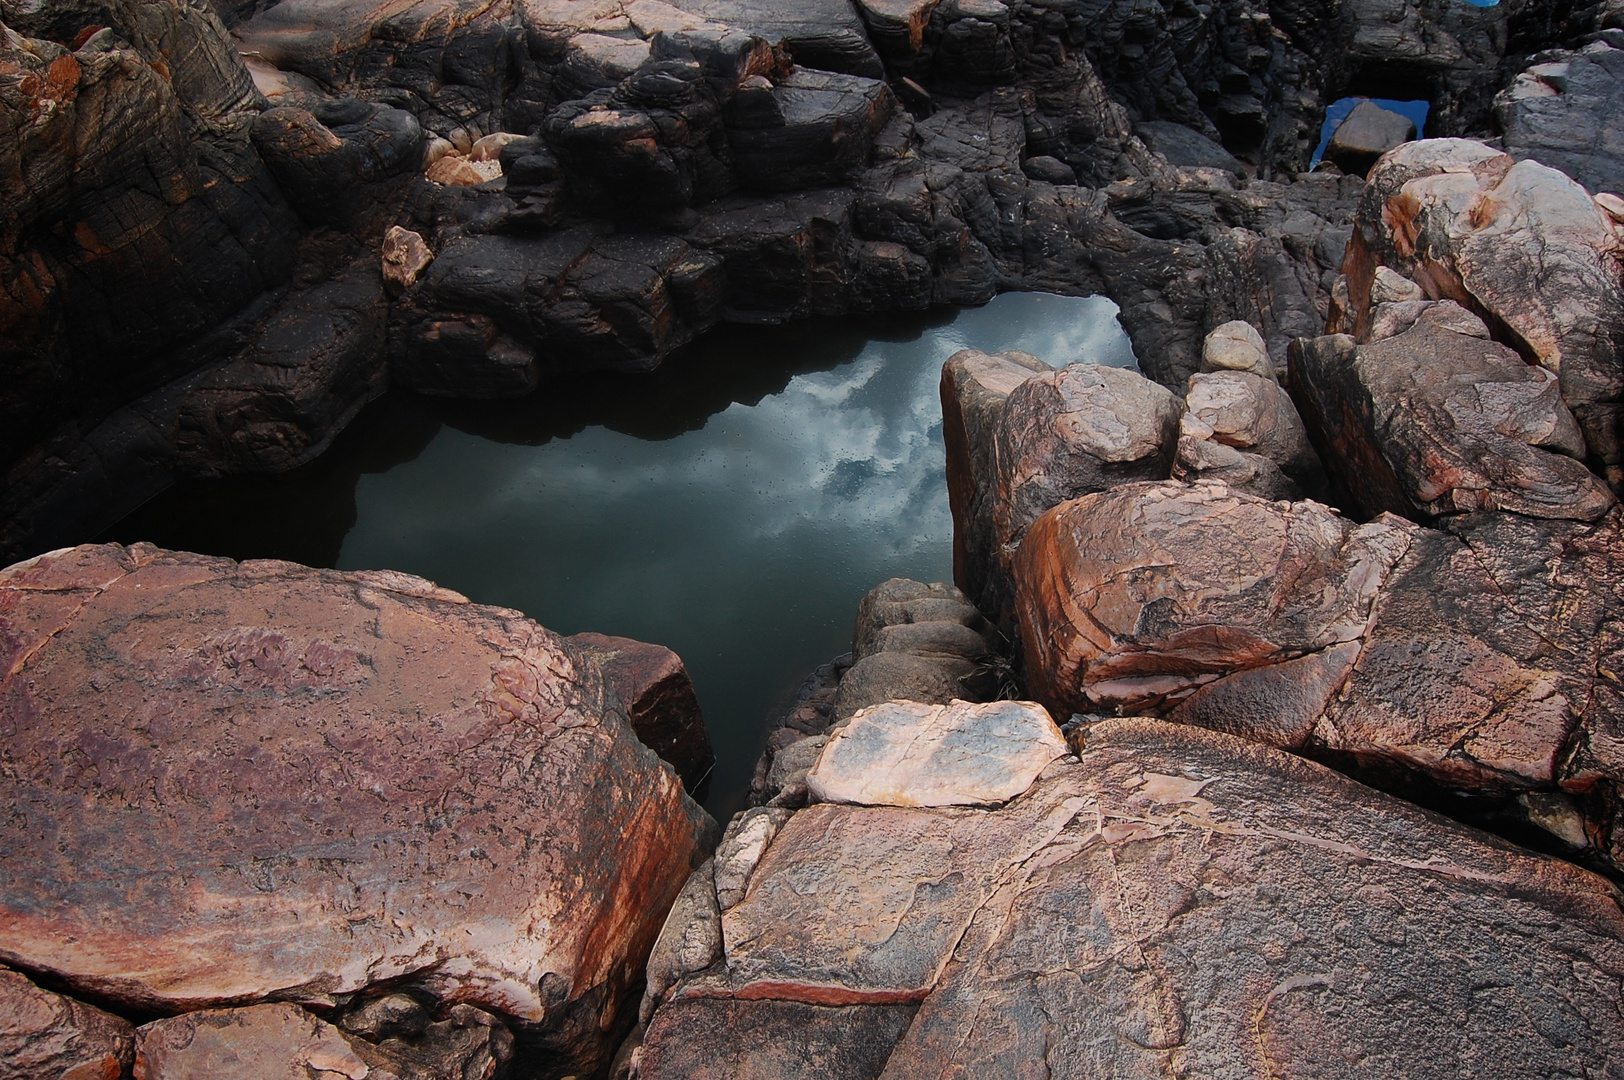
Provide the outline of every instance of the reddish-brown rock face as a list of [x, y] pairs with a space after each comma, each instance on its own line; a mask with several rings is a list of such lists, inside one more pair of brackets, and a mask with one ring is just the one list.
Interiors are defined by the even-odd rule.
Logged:
[[573, 635], [565, 641], [599, 666], [639, 739], [675, 768], [690, 793], [696, 791], [714, 766], [714, 753], [695, 691], [681, 658], [674, 651], [659, 645], [590, 632]]
[[0, 969], [0, 1075], [15, 1080], [116, 1080], [127, 1073], [132, 1063], [135, 1032], [127, 1021], [66, 997], [41, 989], [17, 972]]
[[599, 672], [574, 662], [557, 637], [515, 612], [476, 605], [419, 579], [388, 572], [343, 573], [110, 545], [58, 551], [0, 572], [0, 720], [6, 743], [0, 785], [0, 848], [8, 852], [0, 900], [0, 959], [114, 1006], [162, 1013], [276, 998], [317, 1004], [392, 979], [446, 1002], [466, 1002], [510, 1018], [520, 1039], [589, 1069], [602, 1057], [604, 1036], [711, 824], [670, 772], [605, 708]]
[[[1527, 853], [1375, 791], [1305, 760], [1221, 734], [1145, 720], [1111, 720], [1088, 727], [1079, 756], [1053, 763], [1028, 791], [997, 810], [816, 805], [796, 814], [773, 835], [740, 900], [722, 913], [722, 943], [710, 966], [676, 981], [651, 1019], [641, 1058], [642, 1080], [1034, 1076], [1203, 1077], [1207, 1078], [1602, 1074], [1621, 1065], [1624, 920], [1608, 883], [1572, 865]], [[699, 934], [714, 915], [699, 911], [665, 929], [674, 942]]]

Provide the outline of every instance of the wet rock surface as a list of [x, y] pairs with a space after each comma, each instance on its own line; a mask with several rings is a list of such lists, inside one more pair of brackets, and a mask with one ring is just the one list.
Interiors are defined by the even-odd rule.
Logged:
[[420, 579], [390, 572], [332, 573], [277, 562], [239, 563], [142, 547], [74, 548], [9, 568], [0, 582], [8, 660], [1, 707], [11, 730], [5, 800], [13, 809], [6, 847], [30, 873], [5, 879], [5, 962], [122, 1011], [166, 1014], [277, 999], [328, 1008], [381, 985], [496, 1014], [528, 1055], [566, 1070], [596, 1067], [668, 904], [708, 838], [709, 820], [606, 704], [602, 675], [574, 659], [561, 640], [514, 612], [478, 606]]

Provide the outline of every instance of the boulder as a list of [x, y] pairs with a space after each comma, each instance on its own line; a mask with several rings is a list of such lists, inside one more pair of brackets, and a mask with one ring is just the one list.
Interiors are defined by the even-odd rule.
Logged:
[[18, 973], [0, 968], [0, 1075], [25, 1080], [113, 1080], [128, 1075], [134, 1060], [135, 1032], [128, 1021], [78, 1001], [40, 988]]
[[1173, 393], [1132, 370], [1081, 363], [1025, 380], [1011, 392], [993, 442], [997, 473], [993, 526], [997, 557], [1008, 566], [1031, 523], [1049, 509], [1069, 499], [1137, 480], [1164, 479], [1169, 475], [1175, 453], [1180, 409]]
[[1185, 125], [1169, 121], [1142, 121], [1134, 126], [1134, 131], [1150, 149], [1168, 159], [1171, 164], [1183, 168], [1212, 168], [1238, 175], [1245, 174], [1245, 167], [1220, 143]]
[[[800, 68], [770, 85], [736, 97], [728, 138], [734, 166], [742, 183], [765, 191], [794, 190], [840, 183], [865, 164], [874, 138], [889, 120], [896, 101], [882, 80]], [[745, 103], [758, 95], [771, 99], [747, 114]]]
[[1416, 137], [1416, 125], [1407, 117], [1365, 99], [1354, 106], [1333, 133], [1323, 155], [1345, 173], [1363, 177], [1383, 154]]
[[1221, 325], [1207, 335], [1202, 345], [1202, 370], [1206, 372], [1225, 371], [1248, 372], [1271, 380], [1275, 377], [1274, 366], [1268, 354], [1266, 343], [1257, 329], [1247, 322], [1236, 320]]
[[1242, 371], [1223, 371], [1190, 376], [1180, 435], [1199, 429], [1206, 439], [1266, 458], [1309, 492], [1316, 491], [1323, 478], [1323, 469], [1290, 396], [1273, 379]]
[[565, 639], [571, 647], [600, 666], [606, 683], [625, 710], [626, 718], [641, 741], [675, 769], [689, 792], [696, 793], [713, 768], [715, 757], [695, 690], [681, 658], [674, 651], [659, 645], [589, 632], [577, 634]]
[[1624, 393], [1624, 372], [1617, 359], [1624, 336], [1624, 288], [1616, 238], [1610, 222], [1583, 188], [1563, 174], [1534, 161], [1520, 161], [1474, 141], [1446, 139], [1409, 143], [1387, 154], [1372, 171], [1358, 210], [1343, 269], [1348, 278], [1355, 336], [1364, 337], [1371, 317], [1369, 299], [1375, 267], [1387, 264], [1421, 285], [1429, 299], [1452, 299], [1483, 319], [1498, 339], [1525, 358], [1557, 375], [1562, 396], [1583, 431], [1592, 463], [1616, 486], [1624, 477], [1624, 457], [1616, 430], [1619, 402]]
[[1232, 491], [1222, 483], [1132, 483], [1061, 504], [1035, 522], [1014, 561], [1018, 620], [1029, 691], [1056, 715], [1115, 707], [1130, 713], [1163, 709], [1228, 674], [1278, 663], [1361, 637], [1380, 584], [1409, 543], [1406, 528], [1386, 517], [1358, 527], [1315, 502], [1279, 504]]
[[386, 290], [391, 297], [397, 297], [416, 282], [417, 278], [433, 259], [433, 255], [420, 233], [392, 225], [384, 236], [381, 252], [381, 266]]
[[1508, 347], [1439, 324], [1440, 304], [1422, 312], [1414, 325], [1399, 335], [1358, 345], [1344, 335], [1294, 342], [1291, 352], [1291, 384], [1317, 437], [1340, 466], [1340, 480], [1362, 514], [1397, 513], [1424, 521], [1440, 515], [1477, 510], [1505, 510], [1533, 516], [1596, 520], [1617, 502], [1610, 489], [1584, 466], [1585, 447], [1579, 427], [1562, 399], [1557, 375], [1526, 362]]
[[994, 442], [1010, 393], [1028, 378], [1054, 370], [1033, 355], [1017, 352], [991, 354], [965, 349], [952, 355], [943, 367], [940, 385], [949, 505], [953, 520], [953, 554], [954, 582], [977, 607], [994, 614], [1007, 610], [1012, 600], [1008, 579], [997, 556], [993, 525], [997, 470]]
[[[307, 222], [374, 233], [381, 220], [394, 217], [394, 205], [406, 180], [417, 171], [423, 153], [423, 133], [411, 112], [350, 99], [337, 99], [316, 104], [314, 111], [288, 106], [272, 107], [254, 119], [251, 131], [255, 145], [284, 194]], [[430, 171], [431, 175], [444, 168], [437, 164]]]
[[1533, 160], [1564, 173], [1593, 192], [1624, 193], [1624, 90], [1624, 51], [1600, 40], [1578, 51], [1544, 56], [1519, 74], [1494, 100], [1495, 113], [1503, 131], [1506, 151], [1519, 160]]
[[1051, 762], [1067, 753], [1067, 743], [1045, 709], [1033, 703], [1006, 701], [977, 705], [962, 701], [939, 705], [894, 701], [862, 709], [830, 736], [806, 779], [811, 795], [816, 801], [891, 806], [927, 806], [994, 805], [1022, 794]]
[[866, 25], [868, 35], [879, 55], [887, 61], [908, 61], [919, 53], [924, 41], [925, 30], [940, 0], [857, 0], [856, 6]]
[[590, 1071], [608, 1060], [608, 1039], [669, 904], [714, 827], [670, 771], [615, 717], [596, 666], [576, 663], [560, 639], [515, 612], [476, 605], [420, 579], [387, 571], [349, 573], [109, 545], [64, 549], [0, 573], [0, 615], [4, 624], [0, 711], [9, 726], [5, 848], [32, 868], [0, 897], [5, 963], [123, 1010], [162, 1014], [277, 1000], [326, 1008], [370, 990], [408, 991], [441, 1008], [465, 1005], [497, 1015], [525, 1051], [563, 1072]]
[[873, 588], [860, 603], [855, 621], [851, 667], [841, 677], [833, 699], [832, 719], [844, 720], [862, 709], [895, 699], [944, 705], [957, 699], [981, 700], [995, 692], [996, 650], [987, 621], [957, 588], [946, 583], [923, 583], [895, 577]]
[[673, 6], [759, 38], [774, 47], [782, 46], [798, 66], [874, 79], [884, 78], [885, 71], [855, 6], [847, 0], [676, 0]]
[[[1531, 854], [1372, 790], [1308, 761], [1221, 734], [1126, 718], [1088, 726], [1078, 759], [1057, 759], [1027, 792], [996, 810], [819, 804], [797, 813], [772, 837], [741, 901], [722, 915], [722, 946], [714, 963], [668, 987], [649, 1023], [640, 1059], [643, 1079], [994, 1075], [1022, 1061], [1060, 1076], [1081, 1061], [1109, 1075], [1156, 1076], [1175, 1068], [1210, 1077], [1343, 1075], [1352, 1061], [1384, 1074], [1454, 1074], [1465, 1061], [1516, 1076], [1606, 1070], [1624, 1034], [1617, 981], [1597, 973], [1624, 970], [1624, 919], [1605, 880], [1569, 864]], [[1483, 985], [1505, 986], [1504, 1002], [1483, 1000]]]

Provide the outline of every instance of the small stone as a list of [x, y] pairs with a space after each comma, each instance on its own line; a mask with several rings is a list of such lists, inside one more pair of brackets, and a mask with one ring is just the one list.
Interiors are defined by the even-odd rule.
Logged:
[[1036, 703], [1005, 701], [983, 704], [955, 701], [944, 706], [898, 701], [862, 710], [831, 737], [807, 778], [809, 792], [820, 801], [874, 805], [920, 807], [1000, 804], [1024, 792], [1048, 764], [1067, 752], [1067, 744], [1048, 713]]
[[1237, 320], [1220, 325], [1208, 334], [1203, 345], [1203, 371], [1231, 370], [1246, 371], [1271, 379], [1275, 378], [1274, 366], [1268, 355], [1265, 342], [1259, 331], [1248, 323]]
[[426, 174], [437, 161], [455, 152], [455, 147], [447, 140], [441, 137], [434, 137], [426, 142], [423, 153], [422, 168]]
[[1425, 294], [1419, 285], [1390, 268], [1384, 266], [1377, 268], [1374, 275], [1371, 293], [1371, 303], [1420, 301], [1426, 299]]
[[421, 235], [400, 226], [391, 226], [385, 235], [382, 248], [382, 271], [386, 290], [392, 296], [399, 296], [414, 284], [421, 272], [432, 262], [434, 257]]
[[458, 153], [450, 153], [440, 158], [429, 167], [424, 175], [428, 181], [450, 187], [473, 187], [501, 176], [501, 164], [496, 160], [473, 161]]

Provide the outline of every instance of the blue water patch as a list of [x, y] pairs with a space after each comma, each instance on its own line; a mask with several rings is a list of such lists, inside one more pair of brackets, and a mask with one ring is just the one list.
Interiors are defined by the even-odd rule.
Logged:
[[[1431, 105], [1425, 100], [1404, 101], [1358, 97], [1348, 97], [1340, 99], [1328, 106], [1322, 129], [1320, 141], [1311, 159], [1310, 169], [1316, 168], [1321, 161], [1334, 132], [1356, 105], [1365, 100], [1371, 100], [1378, 106], [1400, 114], [1411, 120], [1416, 126], [1418, 139], [1425, 137], [1425, 122]], [[1492, 6], [1492, 2], [1479, 4], [1477, 6]], [[1467, 0], [1473, 4], [1478, 0]]]

